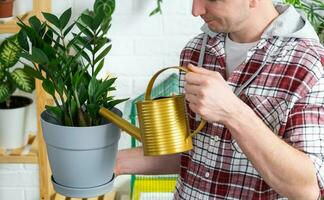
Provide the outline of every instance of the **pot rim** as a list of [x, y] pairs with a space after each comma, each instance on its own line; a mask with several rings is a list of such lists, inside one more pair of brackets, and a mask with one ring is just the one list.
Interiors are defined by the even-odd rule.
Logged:
[[34, 101], [33, 100], [32, 98], [26, 96], [20, 95], [13, 95], [10, 97], [18, 97], [23, 98], [30, 101], [29, 102], [27, 105], [25, 105], [20, 107], [14, 108], [5, 108], [7, 109], [0, 108], [1, 111], [10, 110], [14, 110], [23, 109], [28, 107], [32, 105]]
[[[50, 122], [49, 121], [44, 119], [44, 115], [46, 115], [46, 114], [50, 116], [47, 112], [47, 110], [44, 110], [41, 114], [41, 121], [45, 123], [52, 124], [50, 125], [56, 127], [60, 128], [59, 127], [67, 129], [81, 128], [86, 129], [90, 129], [104, 127], [111, 124], [111, 122], [104, 119], [103, 117], [101, 118], [105, 120], [103, 122], [103, 124], [94, 126], [87, 126], [83, 127], [75, 126], [66, 126], [57, 124]], [[115, 107], [111, 109], [111, 110], [115, 112], [120, 116], [122, 116], [122, 114], [121, 110]]]

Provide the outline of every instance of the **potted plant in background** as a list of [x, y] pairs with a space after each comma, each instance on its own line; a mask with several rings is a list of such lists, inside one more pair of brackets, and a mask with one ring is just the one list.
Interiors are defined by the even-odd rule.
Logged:
[[13, 93], [18, 89], [30, 93], [34, 90], [35, 86], [35, 82], [33, 78], [27, 75], [22, 68], [11, 69], [17, 64], [19, 57], [19, 53], [22, 51], [18, 43], [17, 34], [5, 39], [0, 45], [0, 148], [7, 149], [12, 149], [20, 147], [24, 145], [25, 141], [25, 127], [26, 115], [28, 107], [32, 104], [32, 100], [29, 98], [21, 96], [14, 96]]
[[13, 1], [15, 0], [0, 0], [0, 21], [2, 17], [3, 18], [11, 18], [13, 15]]
[[[104, 66], [104, 59], [111, 49], [110, 39], [106, 37], [111, 25], [111, 19], [115, 6], [115, 0], [96, 0], [92, 10], [85, 11], [73, 23], [68, 25], [71, 15], [71, 9], [67, 10], [59, 17], [49, 13], [42, 13], [46, 21], [42, 23], [35, 15], [29, 19], [29, 26], [21, 21], [17, 23], [21, 28], [19, 35], [19, 41], [24, 53], [20, 55], [32, 62], [33, 66], [26, 66], [24, 69], [27, 74], [41, 80], [43, 88], [54, 99], [55, 105], [46, 105], [46, 109], [41, 115], [43, 133], [47, 148], [52, 174], [52, 181], [55, 190], [65, 196], [82, 198], [101, 195], [111, 190], [114, 177], [113, 173], [118, 144], [120, 136], [120, 129], [113, 124], [106, 121], [99, 115], [98, 111], [102, 107], [112, 110], [121, 116], [121, 112], [113, 106], [128, 99], [115, 99], [109, 93], [116, 89], [113, 85], [116, 79], [109, 77], [99, 80], [98, 75]], [[71, 32], [76, 25], [77, 33]]]

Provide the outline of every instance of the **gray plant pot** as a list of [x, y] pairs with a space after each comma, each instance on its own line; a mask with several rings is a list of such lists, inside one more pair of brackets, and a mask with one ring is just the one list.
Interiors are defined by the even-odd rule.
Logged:
[[[103, 125], [90, 127], [72, 127], [62, 126], [55, 121], [45, 110], [41, 115], [42, 129], [47, 148], [48, 157], [52, 171], [52, 181], [55, 191], [67, 197], [84, 198], [92, 197], [101, 195], [111, 191], [114, 179], [114, 170], [116, 155], [118, 148], [118, 143], [120, 136], [120, 129], [113, 124], [107, 122]], [[113, 111], [120, 116], [122, 115], [121, 111], [114, 109]]]

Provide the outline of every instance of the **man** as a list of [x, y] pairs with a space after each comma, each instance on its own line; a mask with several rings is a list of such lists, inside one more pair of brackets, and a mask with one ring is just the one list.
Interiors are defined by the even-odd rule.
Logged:
[[200, 133], [193, 138], [194, 149], [183, 154], [158, 157], [144, 157], [141, 148], [121, 151], [118, 156], [116, 170], [117, 175], [130, 173], [143, 174], [180, 173], [173, 199], [293, 199], [312, 200], [319, 199], [324, 192], [324, 51], [311, 25], [290, 6], [280, 6], [274, 7], [271, 0], [193, 0], [192, 15], [201, 17], [206, 23], [202, 29], [204, 33], [191, 40], [181, 53], [181, 65], [189, 68], [192, 72], [180, 76], [180, 86], [184, 93], [188, 104], [188, 115], [191, 129], [196, 129], [201, 117], [209, 122]]

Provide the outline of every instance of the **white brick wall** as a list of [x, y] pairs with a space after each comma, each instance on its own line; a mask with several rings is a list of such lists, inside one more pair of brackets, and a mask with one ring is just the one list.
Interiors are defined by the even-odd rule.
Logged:
[[0, 164], [0, 200], [35, 200], [39, 199], [39, 193], [38, 170], [38, 166], [30, 164]]
[[[200, 32], [201, 19], [191, 17], [191, 1], [185, 0], [165, 0], [163, 3], [163, 15], [149, 16], [150, 11], [154, 9], [156, 5], [155, 0], [116, 0], [116, 11], [113, 19], [111, 31], [109, 36], [112, 40], [113, 47], [106, 59], [105, 71], [102, 75], [109, 73], [113, 74], [118, 77], [116, 97], [120, 98], [133, 97], [145, 91], [145, 88], [150, 77], [160, 68], [173, 65], [178, 65], [178, 61], [179, 53], [188, 40]], [[38, 200], [39, 187], [38, 178], [38, 165], [14, 164], [0, 164], [0, 200]], [[88, 7], [92, 6], [94, 0], [67, 0], [53, 1], [52, 10], [57, 14], [72, 6], [74, 15], [75, 16], [79, 15], [81, 11]], [[130, 145], [130, 137], [124, 133], [120, 141], [120, 148], [128, 148]], [[121, 176], [116, 181], [116, 188], [119, 188], [130, 180], [128, 176]], [[122, 104], [119, 108], [123, 109]]]

